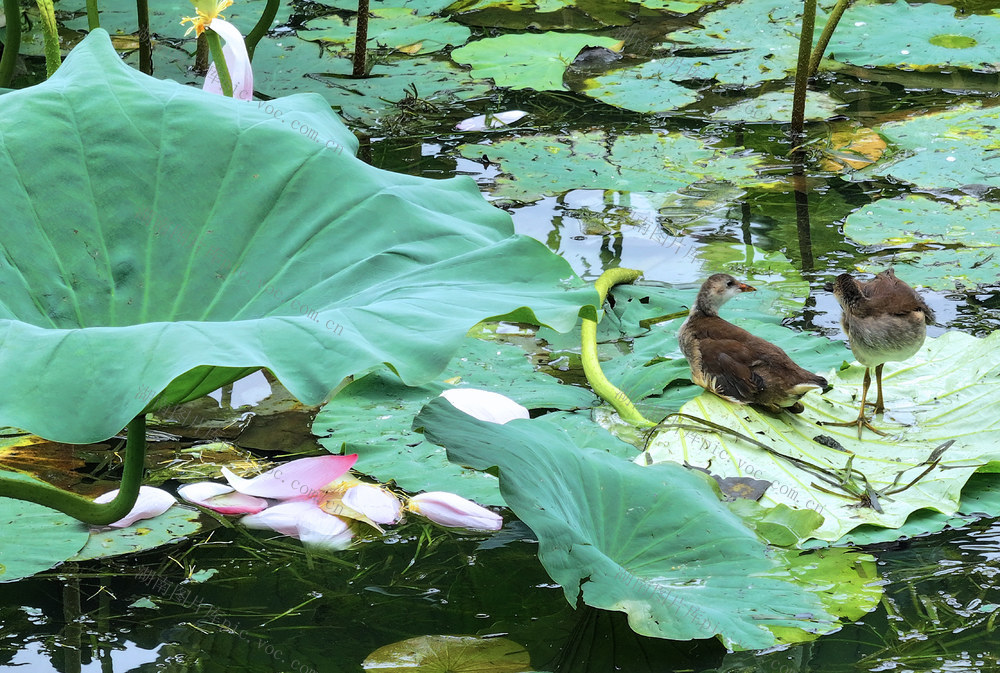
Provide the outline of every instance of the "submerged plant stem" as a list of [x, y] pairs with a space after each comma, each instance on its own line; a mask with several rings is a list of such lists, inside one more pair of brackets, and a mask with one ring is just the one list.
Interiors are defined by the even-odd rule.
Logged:
[[358, 9], [356, 23], [355, 45], [354, 48], [352, 78], [366, 78], [367, 62], [366, 64], [367, 48], [367, 41], [369, 10], [370, 5], [369, 0], [358, 0]]
[[843, 14], [849, 5], [851, 0], [838, 0], [828, 19], [812, 53], [810, 61], [808, 74], [810, 78], [816, 75], [821, 60], [836, 27]]
[[125, 449], [124, 466], [119, 492], [111, 502], [101, 504], [44, 483], [22, 479], [0, 477], [0, 496], [29, 501], [57, 510], [86, 523], [96, 525], [106, 525], [122, 518], [131, 511], [137, 498], [143, 475], [146, 449], [145, 415], [141, 414], [129, 422]]
[[252, 62], [255, 48], [258, 43], [266, 34], [278, 11], [280, 4], [280, 0], [267, 0], [266, 5], [262, 14], [253, 28], [244, 40], [249, 57]]
[[58, 32], [58, 26], [55, 18], [53, 0], [36, 0], [40, 12], [40, 16], [43, 29], [46, 72], [47, 77], [51, 77], [61, 64], [61, 59]]
[[233, 96], [233, 89], [232, 80], [223, 54], [221, 41], [219, 35], [209, 28], [204, 31], [209, 47], [212, 59], [216, 67], [222, 89], [223, 95], [232, 98]]
[[[657, 424], [644, 418], [628, 397], [608, 380], [601, 369], [598, 357], [596, 336], [597, 324], [596, 320], [584, 316], [581, 328], [581, 351], [583, 368], [587, 379], [593, 389], [599, 396], [612, 405], [624, 421], [643, 427], [652, 427]], [[608, 291], [615, 285], [632, 282], [641, 276], [642, 271], [620, 268], [606, 270], [594, 284], [599, 296], [599, 305], [603, 306]]]
[[6, 35], [2, 57], [0, 61], [0, 87], [8, 87], [11, 82], [19, 51], [21, 38], [21, 12], [18, 0], [3, 0], [3, 4], [6, 21]]
[[152, 75], [153, 70], [151, 48], [151, 41], [149, 21], [149, 17], [148, 0], [136, 0], [139, 46], [139, 70], [148, 75]]

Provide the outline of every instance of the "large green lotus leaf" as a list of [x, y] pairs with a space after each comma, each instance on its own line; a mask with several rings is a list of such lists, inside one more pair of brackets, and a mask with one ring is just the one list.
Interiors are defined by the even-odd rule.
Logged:
[[[856, 365], [827, 375], [834, 390], [821, 396], [813, 392], [802, 398], [806, 408], [801, 415], [773, 415], [729, 403], [707, 392], [685, 405], [681, 411], [711, 421], [761, 441], [781, 453], [843, 475], [830, 483], [791, 461], [729, 435], [676, 429], [660, 433], [640, 460], [683, 462], [702, 467], [711, 464], [711, 471], [721, 476], [750, 476], [772, 482], [762, 500], [816, 510], [826, 518], [814, 536], [831, 542], [864, 524], [895, 528], [901, 526], [912, 512], [926, 508], [950, 515], [958, 511], [962, 487], [976, 470], [1000, 459], [1000, 417], [991, 411], [1000, 387], [1000, 332], [982, 340], [959, 332], [949, 332], [936, 339], [929, 339], [918, 354], [904, 363], [886, 363], [883, 378], [887, 412], [873, 423], [890, 434], [882, 438], [867, 431], [859, 441], [855, 427], [817, 426], [817, 421], [849, 420], [856, 417], [864, 368]], [[877, 497], [881, 512], [850, 495], [841, 482], [853, 482], [864, 494], [863, 474], [874, 491], [888, 491], [908, 485], [930, 466], [927, 461], [936, 448], [948, 440], [954, 440], [937, 465], [907, 489]], [[853, 454], [852, 479], [846, 479], [847, 459]]]
[[456, 63], [472, 66], [472, 76], [479, 78], [492, 78], [498, 87], [507, 87], [515, 89], [532, 89], [540, 91], [565, 89], [563, 78], [566, 69], [585, 47], [603, 47], [617, 51], [621, 49], [621, 41], [612, 38], [573, 33], [546, 32], [541, 34], [508, 34], [493, 38], [484, 38], [452, 51], [451, 56]]
[[[668, 34], [667, 38], [682, 44], [668, 43], [662, 46], [672, 48], [694, 48], [732, 52], [689, 58], [691, 77], [714, 79], [720, 83], [746, 86], [774, 79], [783, 79], [796, 69], [802, 3], [775, 2], [777, 0], [745, 0], [709, 13], [700, 19], [698, 27], [688, 28]], [[818, 33], [825, 22], [825, 12], [820, 7], [817, 11], [816, 29]]]
[[637, 66], [619, 69], [586, 81], [583, 93], [613, 106], [644, 113], [664, 112], [680, 108], [696, 100], [698, 96], [696, 91], [677, 84], [674, 80], [682, 80], [691, 77], [691, 59], [666, 58], [649, 61]]
[[[286, 36], [280, 40], [266, 39], [260, 42], [254, 56], [255, 90], [271, 95], [281, 95], [304, 92], [318, 93], [343, 116], [371, 127], [388, 118], [401, 113], [406, 102], [418, 103], [408, 107], [409, 115], [419, 114], [428, 105], [445, 109], [459, 101], [488, 96], [493, 86], [487, 81], [472, 79], [466, 71], [445, 60], [435, 60], [431, 57], [391, 58], [372, 67], [370, 77], [359, 81], [350, 77], [353, 67], [349, 59], [331, 57], [320, 45]], [[412, 99], [415, 93], [420, 101]]]
[[[718, 637], [731, 649], [754, 649], [806, 638], [837, 628], [830, 610], [860, 616], [877, 599], [878, 589], [857, 587], [855, 560], [862, 561], [866, 572], [872, 573], [870, 558], [842, 555], [834, 570], [815, 571], [816, 560], [769, 548], [721, 503], [710, 479], [702, 473], [667, 464], [644, 468], [577, 443], [561, 431], [536, 420], [516, 420], [503, 425], [485, 423], [459, 411], [443, 399], [430, 402], [415, 421], [431, 441], [445, 445], [452, 460], [479, 469], [498, 468], [503, 496], [513, 511], [538, 536], [540, 561], [574, 607], [580, 598], [592, 607], [626, 612], [631, 628], [642, 635], [682, 640]], [[828, 600], [833, 593], [850, 593], [851, 599]], [[793, 577], [800, 572], [811, 579], [802, 582]]]
[[271, 109], [141, 75], [119, 61], [104, 30], [97, 30], [76, 48], [50, 81], [0, 97], [0, 112], [8, 122], [1, 138], [0, 182], [7, 207], [0, 270], [0, 373], [13, 384], [0, 391], [0, 418], [6, 423], [54, 440], [85, 443], [112, 436], [139, 412], [192, 399], [260, 367], [268, 367], [300, 402], [317, 405], [346, 376], [389, 362], [408, 385], [429, 381], [444, 367], [472, 324], [495, 316], [571, 330], [583, 305], [596, 303], [595, 293], [573, 277], [568, 265], [531, 239], [514, 235], [509, 216], [485, 203], [471, 179], [429, 180], [378, 170], [353, 157], [356, 140], [318, 96], [296, 96], [269, 102]]
[[[717, 109], [707, 116], [712, 119], [719, 121], [762, 123], [786, 123], [791, 119], [793, 92], [789, 90], [770, 92], [745, 100], [728, 107]], [[810, 91], [806, 97], [805, 120], [824, 120], [842, 113], [839, 109], [843, 104], [828, 94]]]
[[756, 180], [755, 169], [761, 158], [741, 151], [714, 148], [696, 139], [677, 133], [666, 134], [648, 133], [610, 138], [603, 132], [573, 132], [564, 135], [552, 136], [530, 136], [497, 141], [489, 145], [462, 145], [459, 150], [467, 158], [485, 157], [500, 165], [501, 175], [497, 177], [493, 193], [497, 198], [523, 202], [535, 201], [546, 195], [557, 195], [575, 189], [594, 189], [624, 192], [648, 192], [671, 193], [702, 181], [726, 181], [738, 184]]
[[956, 15], [956, 8], [930, 3], [912, 5], [904, 0], [898, 0], [892, 4], [859, 3], [852, 6], [837, 26], [826, 52], [828, 58], [859, 66], [884, 66], [914, 69], [963, 67], [997, 73], [995, 46], [1000, 39], [1000, 17], [974, 14]]
[[449, 464], [444, 450], [411, 431], [412, 420], [422, 406], [445, 390], [464, 387], [484, 389], [503, 394], [528, 408], [570, 409], [591, 407], [596, 398], [588, 389], [561, 384], [550, 376], [535, 371], [519, 347], [467, 338], [450, 363], [434, 382], [408, 388], [390, 371], [374, 372], [350, 384], [337, 394], [317, 415], [313, 424], [313, 433], [321, 437], [320, 443], [333, 453], [357, 453], [359, 457], [354, 469], [383, 481], [395, 480], [398, 485], [410, 491], [450, 491], [483, 504], [503, 504], [495, 476]]
[[1000, 271], [1000, 227], [997, 223], [1000, 205], [967, 197], [952, 202], [935, 200], [921, 195], [907, 195], [892, 199], [881, 199], [852, 213], [845, 222], [844, 233], [858, 243], [891, 248], [889, 258], [870, 257], [860, 268], [866, 270], [879, 269], [890, 264], [906, 264], [905, 277], [909, 282], [943, 290], [954, 289], [957, 284], [994, 284]]
[[[67, 515], [37, 504], [8, 498], [0, 498], [0, 582], [14, 581], [46, 570], [68, 559], [78, 552], [88, 542], [89, 530], [87, 526]], [[37, 481], [21, 473], [0, 471], [0, 475], [7, 479]]]
[[145, 551], [179, 541], [203, 530], [213, 528], [217, 525], [213, 520], [204, 518], [199, 511], [180, 505], [173, 505], [165, 512], [153, 518], [139, 521], [130, 526], [122, 528], [96, 528], [92, 530], [86, 545], [69, 560], [80, 561], [115, 556]]
[[984, 185], [992, 187], [1000, 186], [1000, 171], [993, 170], [992, 165], [997, 152], [1000, 148], [1000, 137], [992, 130], [1000, 124], [1000, 108], [983, 108], [978, 106], [965, 105], [954, 109], [920, 116], [904, 121], [884, 124], [877, 129], [894, 149], [875, 164], [855, 173], [859, 178], [868, 179], [872, 176], [885, 176], [908, 182], [925, 189], [956, 189], [968, 186]]
[[500, 637], [488, 637], [432, 635], [413, 638], [386, 645], [371, 653], [362, 663], [363, 670], [378, 673], [526, 673], [531, 669], [529, 652], [516, 642]]
[[[405, 7], [375, 7], [370, 14], [367, 42], [369, 50], [384, 47], [396, 50], [404, 50], [408, 53], [427, 53], [439, 51], [449, 46], [459, 46], [467, 42], [471, 34], [468, 28], [444, 19], [418, 15], [415, 11]], [[319, 41], [336, 46], [338, 51], [353, 53], [355, 41], [356, 28], [353, 20], [347, 22], [335, 16], [311, 20], [304, 25], [307, 30], [297, 32], [300, 38], [312, 41]]]
[[[154, 35], [176, 39], [183, 38], [191, 23], [181, 24], [181, 18], [195, 16], [195, 10], [191, 0], [158, 0], [149, 4], [150, 30]], [[135, 34], [138, 30], [135, 0], [101, 0], [99, 5], [101, 26], [111, 34], [120, 33]], [[253, 29], [265, 8], [267, 0], [238, 0], [221, 14], [245, 35]], [[59, 2], [59, 9], [81, 14], [75, 18], [61, 23], [68, 28], [83, 30], [88, 28], [85, 0]], [[272, 28], [286, 23], [291, 13], [291, 3], [284, 2], [280, 6], [277, 14], [271, 25]], [[189, 37], [194, 41], [193, 31]], [[161, 47], [153, 47], [155, 51]]]

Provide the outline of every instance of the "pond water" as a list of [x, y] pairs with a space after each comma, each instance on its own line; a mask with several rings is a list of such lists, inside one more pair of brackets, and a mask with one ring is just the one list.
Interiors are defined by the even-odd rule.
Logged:
[[[769, 652], [729, 653], [715, 641], [669, 642], [634, 635], [623, 616], [570, 605], [536, 559], [537, 544], [530, 530], [505, 511], [506, 527], [495, 535], [466, 535], [415, 520], [339, 554], [307, 552], [297, 542], [210, 521], [201, 535], [150, 551], [101, 561], [67, 563], [28, 579], [0, 585], [0, 671], [115, 672], [355, 672], [376, 649], [410, 637], [441, 634], [504, 637], [528, 650], [533, 671], [587, 672], [750, 671], [1000, 671], [1000, 639], [996, 618], [1000, 604], [1000, 527], [990, 519], [921, 538], [871, 547], [886, 592], [875, 611], [814, 642]], [[878, 199], [923, 191], [891, 177], [858, 177], [840, 168], [816, 169], [817, 160], [836, 133], [976, 101], [991, 105], [998, 89], [995, 75], [871, 71], [865, 79], [855, 70], [821, 75], [814, 91], [836, 93], [841, 104], [833, 118], [808, 124], [806, 184], [797, 201], [785, 124], [710, 119], [709, 114], [732, 99], [759, 96], [777, 87], [767, 84], [738, 92], [710, 90], [683, 111], [651, 116], [624, 111], [571, 92], [510, 91], [437, 107], [397, 127], [359, 127], [366, 135], [359, 156], [381, 168], [428, 177], [473, 176], [486, 196], [511, 213], [516, 231], [536, 239], [569, 261], [576, 272], [591, 282], [605, 269], [622, 266], [644, 271], [644, 281], [692, 296], [717, 259], [780, 287], [792, 274], [807, 282], [803, 308], [771, 316], [786, 326], [842, 341], [838, 306], [824, 286], [841, 272], [896, 263], [899, 276], [920, 285], [926, 277], [906, 246], [860, 244], [844, 233], [845, 218]], [[574, 132], [623, 135], [684, 133], [713, 147], [761, 157], [754, 179], [737, 185], [704, 179], [673, 193], [612, 191], [615, 185], [589, 186], [584, 174], [575, 176], [580, 186], [552, 192], [524, 186], [535, 195], [521, 204], [508, 197], [522, 187], [502, 187], [505, 164], [489, 157], [490, 149], [508, 139], [546, 134], [562, 138]], [[938, 315], [931, 336], [953, 329], [984, 337], [1000, 324], [1000, 293], [995, 277], [991, 283], [953, 281], [921, 291]], [[268, 422], [279, 428], [272, 442], [320, 451], [305, 422], [316, 410], [259, 414], [249, 428]], [[480, 132], [456, 132], [454, 123], [471, 114], [519, 108], [529, 115], [514, 127]], [[642, 34], [660, 34], [691, 22], [671, 15], [635, 28]], [[302, 2], [286, 22], [294, 28], [329, 8]], [[469, 19], [477, 36], [492, 35], [495, 16], [486, 11]], [[640, 156], [648, 181], [675, 169]], [[549, 365], [546, 349], [531, 338], [519, 340], [542, 365]], [[595, 158], [582, 152], [562, 160], [585, 174]], [[562, 380], [582, 380], [578, 368], [557, 365]], [[769, 254], [788, 261], [768, 272], [760, 265]], [[997, 3], [970, 8], [985, 14]], [[222, 410], [236, 418], [248, 409]]]

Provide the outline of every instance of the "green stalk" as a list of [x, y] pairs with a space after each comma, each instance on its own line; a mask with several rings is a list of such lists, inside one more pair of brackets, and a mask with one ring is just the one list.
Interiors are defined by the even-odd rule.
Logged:
[[[657, 424], [643, 417], [628, 397], [608, 380], [601, 369], [598, 357], [596, 336], [597, 326], [596, 320], [584, 316], [581, 328], [581, 350], [584, 372], [592, 388], [599, 396], [612, 405], [624, 421], [643, 427], [653, 427]], [[603, 306], [608, 291], [615, 285], [633, 282], [641, 276], [641, 271], [622, 268], [616, 268], [605, 271], [594, 284], [599, 296], [599, 306]]]
[[249, 57], [252, 62], [255, 48], [258, 43], [266, 34], [278, 11], [280, 4], [280, 0], [267, 0], [265, 8], [257, 23], [244, 40]]
[[812, 51], [812, 38], [814, 30], [816, 11], [816, 0], [805, 0], [801, 24], [798, 57], [795, 78], [791, 124], [791, 132], [793, 148], [799, 144], [803, 134], [804, 124], [804, 113], [809, 75], [810, 56]]
[[810, 60], [809, 71], [809, 77], [814, 77], [818, 71], [820, 62], [837, 25], [843, 14], [849, 5], [851, 0], [838, 0], [827, 21], [814, 49]]
[[55, 18], [53, 0], [36, 0], [40, 12], [40, 16], [43, 29], [47, 78], [53, 75], [61, 63], [61, 58], [59, 44], [58, 27]]
[[139, 47], [139, 70], [148, 75], [152, 75], [153, 69], [151, 49], [151, 40], [149, 18], [148, 0], [136, 0]]
[[367, 47], [368, 27], [370, 4], [369, 0], [358, 0], [358, 9], [356, 23], [355, 45], [354, 48], [352, 78], [362, 78], [366, 77], [367, 63]]
[[88, 23], [88, 29], [91, 31], [100, 27], [99, 18], [99, 13], [97, 0], [86, 0], [86, 4]]
[[206, 29], [203, 34], [205, 35], [209, 46], [212, 59], [217, 69], [221, 87], [224, 95], [231, 98], [233, 97], [233, 87], [231, 77], [222, 51], [222, 47], [219, 35], [210, 29]]
[[9, 497], [32, 502], [60, 511], [88, 524], [105, 525], [123, 518], [134, 506], [142, 480], [146, 454], [145, 416], [140, 414], [129, 423], [128, 428], [123, 471], [119, 492], [111, 502], [100, 504], [45, 483], [0, 477], [0, 496]]
[[17, 60], [21, 38], [21, 12], [19, 0], [3, 0], [3, 4], [6, 21], [6, 37], [2, 57], [0, 61], [0, 87], [9, 87]]

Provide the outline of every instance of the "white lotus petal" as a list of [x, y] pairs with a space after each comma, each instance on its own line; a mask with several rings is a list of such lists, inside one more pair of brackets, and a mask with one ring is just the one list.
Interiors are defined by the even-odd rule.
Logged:
[[342, 498], [342, 502], [346, 505], [377, 523], [384, 524], [396, 523], [400, 517], [402, 504], [396, 496], [384, 489], [372, 484], [359, 484], [347, 489]]
[[489, 391], [467, 388], [457, 388], [442, 392], [441, 396], [446, 398], [454, 407], [482, 421], [503, 424], [515, 419], [526, 419], [530, 417], [527, 409], [504, 395]]
[[409, 501], [407, 506], [408, 510], [419, 514], [443, 526], [468, 528], [480, 530], [498, 530], [502, 527], [503, 521], [499, 515], [475, 503], [455, 494], [444, 492], [427, 492], [412, 497]]
[[[176, 501], [173, 495], [163, 490], [148, 486], [141, 486], [134, 506], [126, 516], [119, 520], [108, 525], [112, 527], [122, 528], [129, 526], [136, 521], [155, 517], [169, 509]], [[94, 502], [103, 504], [112, 501], [119, 492], [118, 488], [94, 498]]]
[[184, 500], [213, 510], [223, 514], [254, 514], [268, 507], [268, 503], [263, 499], [237, 492], [230, 486], [215, 482], [199, 482], [181, 486], [178, 490], [178, 495]]
[[[209, 24], [209, 28], [217, 33], [224, 40], [223, 55], [229, 71], [233, 89], [233, 97], [240, 100], [251, 101], [253, 97], [253, 74], [250, 60], [243, 37], [236, 27], [223, 19], [216, 18]], [[212, 62], [204, 80], [203, 90], [212, 93], [222, 95], [222, 89], [216, 66]]]

